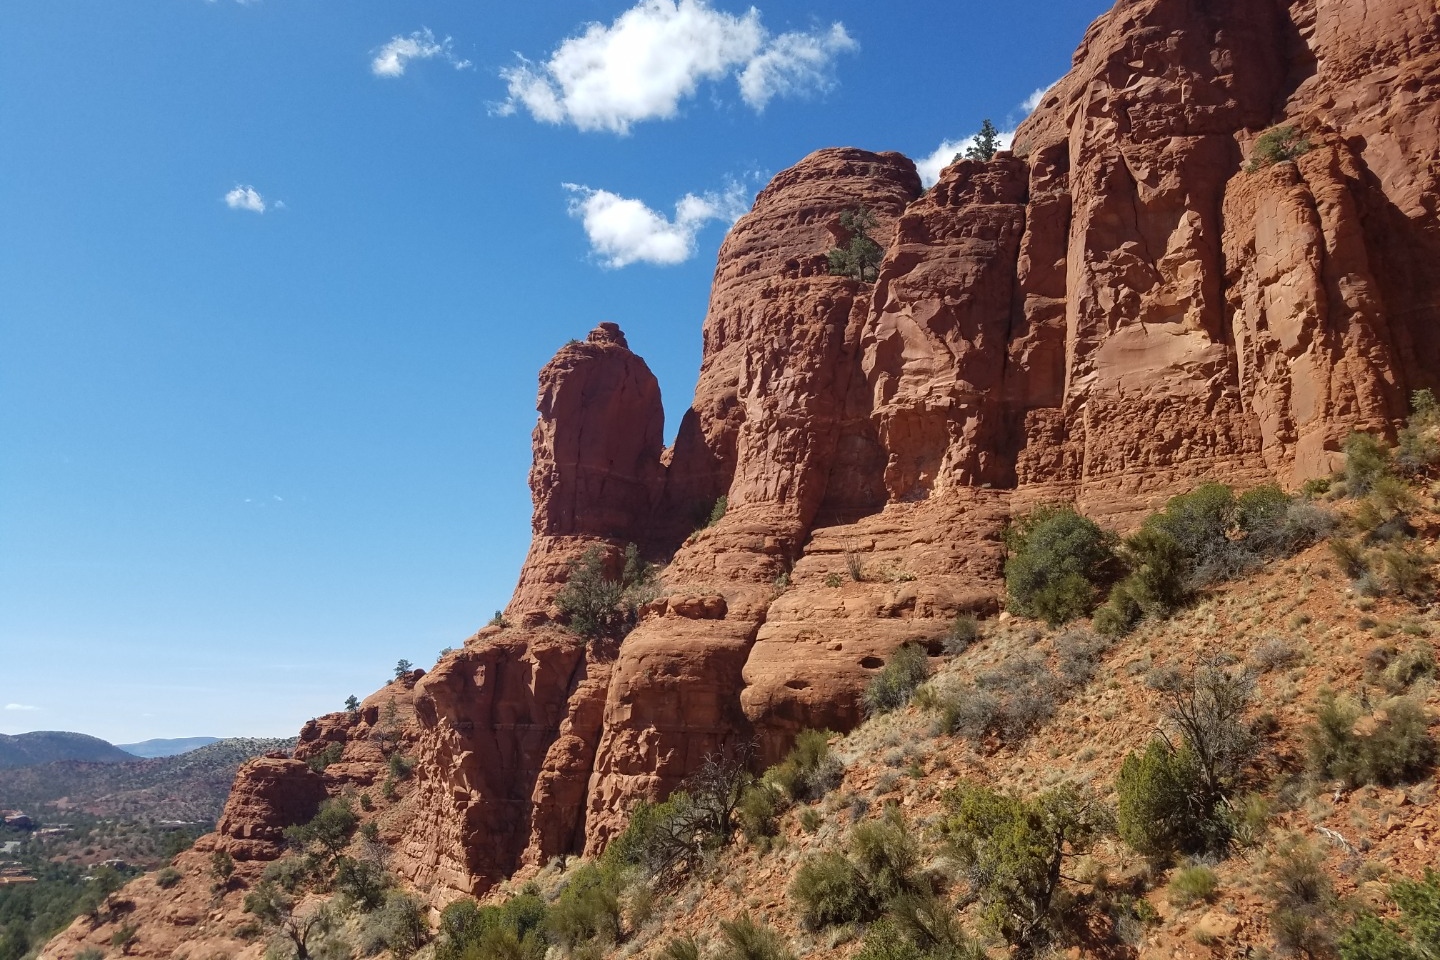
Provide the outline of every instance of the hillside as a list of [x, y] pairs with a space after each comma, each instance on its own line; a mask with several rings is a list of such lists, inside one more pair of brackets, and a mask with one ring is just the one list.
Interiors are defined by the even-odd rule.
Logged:
[[[775, 177], [727, 236], [716, 267], [695, 397], [667, 450], [659, 383], [615, 322], [561, 347], [540, 372], [532, 466], [533, 542], [506, 611], [426, 671], [408, 672], [352, 709], [307, 723], [292, 758], [262, 757], [243, 766], [216, 831], [177, 859], [170, 893], [146, 877], [125, 890], [126, 914], [78, 921], [42, 955], [60, 958], [130, 929], [131, 957], [262, 956], [267, 929], [286, 952], [411, 953], [445, 909], [436, 960], [659, 954], [673, 960], [784, 960], [789, 954], [871, 960], [951, 960], [1058, 948], [1106, 956], [1336, 952], [1348, 926], [1396, 941], [1397, 906], [1426, 900], [1402, 883], [1434, 860], [1435, 583], [1440, 341], [1440, 20], [1429, 0], [1124, 0], [1089, 29], [1068, 72], [1017, 132], [1014, 151], [953, 163], [927, 192], [906, 156], [823, 148]], [[869, 280], [831, 273], [828, 251], [849, 241], [862, 205], [883, 256]]]
[[79, 810], [98, 817], [196, 822], [212, 822], [219, 817], [237, 770], [245, 760], [272, 751], [289, 751], [294, 740], [233, 738], [221, 740], [176, 756], [142, 760], [122, 753], [123, 760], [106, 763], [65, 760], [0, 771], [0, 807], [24, 809], [33, 813], [50, 807], [58, 811]]
[[107, 763], [129, 761], [133, 756], [101, 739], [82, 734], [56, 731], [39, 731], [13, 736], [0, 734], [0, 770], [61, 761]]
[[210, 737], [190, 737], [188, 738], [153, 739], [137, 743], [117, 745], [119, 749], [138, 757], [150, 759], [177, 755], [218, 742], [222, 738]]

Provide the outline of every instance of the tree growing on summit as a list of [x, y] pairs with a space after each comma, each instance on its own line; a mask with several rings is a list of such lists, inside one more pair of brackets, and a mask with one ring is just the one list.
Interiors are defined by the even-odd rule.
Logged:
[[347, 712], [354, 714], [358, 713], [360, 703], [357, 697], [352, 694], [346, 700], [344, 705]]
[[394, 670], [394, 679], [398, 681], [404, 677], [413, 670], [413, 664], [407, 659], [402, 659], [398, 661]]
[[989, 162], [1001, 148], [1001, 142], [1000, 133], [990, 119], [986, 118], [983, 122], [981, 129], [974, 137], [974, 142], [961, 154], [957, 154], [954, 160], [958, 161], [962, 159], [983, 162]]
[[827, 255], [830, 274], [851, 277], [862, 282], [873, 282], [878, 276], [878, 268], [883, 256], [883, 248], [868, 234], [878, 223], [873, 211], [861, 204], [852, 210], [843, 212], [840, 217], [840, 225], [851, 237], [845, 246], [832, 248]]

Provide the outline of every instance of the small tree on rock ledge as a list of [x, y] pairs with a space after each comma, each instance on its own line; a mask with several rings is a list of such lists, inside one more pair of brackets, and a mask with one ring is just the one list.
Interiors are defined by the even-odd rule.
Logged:
[[832, 248], [827, 255], [830, 274], [851, 277], [865, 283], [873, 282], [878, 276], [878, 269], [884, 251], [868, 232], [878, 224], [875, 215], [869, 208], [861, 205], [854, 209], [841, 213], [840, 225], [851, 237], [845, 246]]

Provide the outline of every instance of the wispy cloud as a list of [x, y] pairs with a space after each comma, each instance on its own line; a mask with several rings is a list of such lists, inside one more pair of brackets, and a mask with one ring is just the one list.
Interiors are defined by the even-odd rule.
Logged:
[[582, 185], [567, 183], [562, 186], [571, 193], [569, 208], [571, 215], [581, 220], [593, 253], [607, 267], [620, 268], [636, 263], [671, 265], [682, 263], [695, 254], [698, 231], [714, 220], [730, 225], [746, 212], [753, 196], [741, 183], [734, 183], [720, 193], [687, 194], [677, 202], [673, 219], [658, 212], [639, 200]]
[[261, 194], [250, 185], [237, 185], [225, 195], [223, 200], [230, 209], [247, 211], [262, 214], [267, 210], [267, 203]]
[[681, 102], [694, 96], [701, 83], [735, 76], [742, 99], [758, 112], [777, 96], [806, 96], [833, 88], [836, 56], [859, 48], [841, 22], [811, 31], [773, 35], [762, 25], [759, 11], [752, 7], [741, 17], [713, 9], [706, 0], [643, 0], [608, 25], [593, 23], [558, 46], [546, 61], [537, 63], [520, 56], [516, 65], [500, 72], [508, 87], [508, 99], [492, 108], [496, 114], [511, 115], [523, 108], [536, 120], [554, 124], [569, 123], [582, 130], [626, 133], [635, 122], [675, 117]]
[[[956, 158], [975, 145], [976, 139], [974, 135], [958, 140], [945, 140], [930, 154], [915, 163], [923, 184], [927, 188], [937, 182], [942, 171], [954, 162]], [[999, 150], [1009, 149], [1012, 144], [1015, 131], [1012, 129], [998, 133]]]
[[390, 78], [403, 76], [410, 61], [439, 58], [458, 70], [470, 67], [471, 62], [457, 56], [453, 49], [453, 40], [449, 35], [438, 41], [430, 28], [423, 28], [406, 36], [397, 35], [379, 49], [371, 62], [372, 73], [378, 77]]
[[1038, 88], [1020, 104], [1020, 109], [1026, 117], [1035, 110], [1043, 100], [1045, 96], [1053, 86], [1053, 84], [1049, 86]]
[[26, 712], [35, 712], [39, 710], [39, 707], [31, 705], [16, 703], [7, 703], [4, 707], [5, 711]]

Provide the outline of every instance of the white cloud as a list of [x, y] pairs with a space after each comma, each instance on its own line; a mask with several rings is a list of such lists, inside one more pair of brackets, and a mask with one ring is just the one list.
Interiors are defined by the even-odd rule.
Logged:
[[396, 36], [379, 49], [371, 63], [372, 73], [378, 77], [398, 77], [404, 74], [408, 63], [412, 60], [423, 60], [439, 57], [458, 70], [471, 66], [470, 61], [458, 58], [453, 50], [453, 39], [448, 36], [438, 42], [430, 28], [423, 28], [406, 36]]
[[[971, 136], [960, 140], [945, 140], [928, 156], [918, 161], [916, 165], [923, 184], [927, 188], [935, 183], [943, 169], [951, 164], [956, 156], [975, 144], [975, 137]], [[1013, 128], [999, 133], [999, 149], [1008, 149], [1012, 146], [1017, 124], [1032, 113], [1056, 84], [1051, 84], [1033, 91], [1017, 108], [1018, 114], [1012, 111], [1007, 119]]]
[[1020, 110], [1027, 116], [1037, 108], [1053, 85], [1036, 89], [1031, 95], [1024, 100], [1020, 106]]
[[661, 265], [678, 265], [694, 255], [698, 232], [708, 223], [716, 220], [731, 224], [746, 212], [752, 197], [742, 184], [732, 183], [723, 193], [687, 194], [677, 202], [673, 219], [654, 210], [641, 201], [581, 185], [567, 183], [562, 186], [573, 195], [568, 208], [571, 214], [581, 220], [593, 252], [607, 268], [620, 268], [639, 262]]
[[36, 706], [16, 703], [8, 703], [3, 707], [7, 711], [32, 712], [38, 711], [40, 708]]
[[814, 91], [828, 90], [835, 84], [829, 67], [837, 54], [858, 49], [858, 44], [849, 35], [842, 24], [836, 22], [828, 32], [814, 34], [790, 33], [779, 36], [748, 63], [739, 76], [739, 85], [742, 96], [749, 105], [760, 111], [774, 96], [802, 96]]
[[838, 54], [859, 48], [840, 23], [812, 32], [794, 32], [773, 36], [761, 24], [759, 11], [752, 7], [741, 17], [713, 9], [706, 0], [642, 0], [608, 26], [593, 22], [581, 33], [566, 40], [541, 64], [519, 56], [517, 65], [500, 72], [508, 87], [508, 98], [493, 109], [500, 115], [512, 115], [523, 107], [538, 121], [557, 124], [568, 122], [583, 130], [602, 130], [625, 134], [634, 122], [674, 117], [682, 101], [694, 96], [701, 83], [735, 75], [744, 101], [759, 111], [775, 96], [799, 96], [833, 87], [833, 61]]
[[267, 208], [266, 202], [260, 193], [251, 186], [238, 184], [224, 196], [224, 201], [230, 209], [250, 211], [259, 214], [263, 214]]
[[[962, 154], [975, 143], [974, 135], [960, 140], [945, 140], [928, 156], [916, 162], [916, 166], [921, 178], [922, 185], [928, 188], [938, 180], [941, 172], [953, 162], [958, 154]], [[1012, 144], [1015, 131], [1009, 130], [998, 133], [999, 149], [1008, 150]]]

